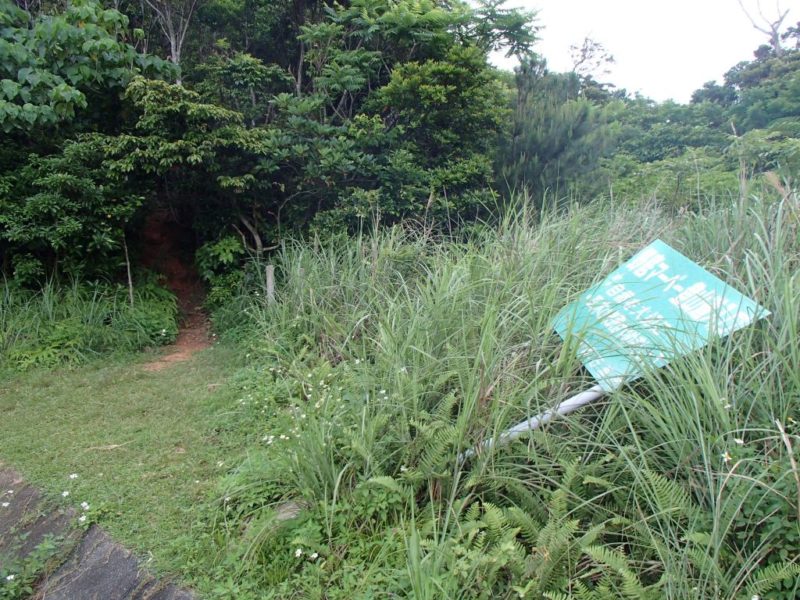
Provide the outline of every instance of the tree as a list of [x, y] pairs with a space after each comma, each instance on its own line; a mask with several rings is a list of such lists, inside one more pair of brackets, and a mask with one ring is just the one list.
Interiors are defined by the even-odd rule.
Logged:
[[603, 44], [588, 37], [585, 37], [581, 45], [570, 45], [570, 55], [572, 60], [573, 66], [572, 72], [576, 74], [582, 79], [592, 79], [598, 76], [607, 76], [610, 72], [610, 65], [615, 64], [615, 59], [613, 55], [607, 51]]
[[8, 245], [16, 275], [40, 276], [62, 272], [87, 275], [114, 273], [120, 265], [117, 259], [122, 248], [125, 228], [145, 199], [140, 190], [134, 191], [124, 178], [113, 175], [105, 162], [106, 152], [102, 139], [90, 138], [68, 143], [62, 152], [50, 157], [33, 156], [13, 175], [0, 178], [0, 245]]
[[165, 73], [165, 66], [160, 59], [139, 53], [125, 41], [128, 19], [116, 10], [104, 10], [92, 0], [76, 0], [61, 14], [32, 16], [6, 0], [0, 2], [0, 127], [6, 132], [54, 125], [74, 118], [77, 110], [87, 108], [87, 94], [105, 94], [121, 89], [137, 73]]
[[575, 72], [562, 74], [549, 72], [543, 60], [524, 61], [516, 72], [516, 98], [511, 135], [501, 159], [503, 164], [502, 174], [508, 185], [516, 189], [527, 188], [539, 198], [546, 192], [581, 186], [585, 179], [598, 165], [598, 161], [611, 150], [615, 138], [614, 129], [607, 124], [616, 107], [614, 103], [599, 104], [584, 96], [582, 79]]
[[[153, 11], [157, 22], [169, 47], [169, 57], [172, 63], [180, 69], [183, 46], [192, 21], [193, 16], [199, 0], [144, 0], [149, 8]], [[182, 78], [178, 70], [177, 83], [181, 84]]]
[[120, 126], [120, 93], [137, 74], [164, 75], [172, 71], [164, 60], [139, 53], [128, 42], [127, 18], [116, 10], [105, 10], [91, 0], [75, 0], [61, 13], [32, 15], [5, 1], [0, 5], [0, 124], [8, 133], [0, 150], [0, 253], [3, 257], [3, 268], [34, 275], [65, 268], [75, 273], [83, 271], [106, 272], [118, 266], [112, 258], [119, 250], [124, 228], [144, 198], [140, 190], [135, 191], [109, 173], [104, 163], [105, 151], [93, 138], [80, 136], [99, 131], [112, 132]]
[[[355, 227], [373, 213], [388, 221], [425, 215], [440, 223], [475, 215], [491, 194], [492, 167], [497, 141], [505, 127], [509, 91], [486, 61], [488, 49], [506, 47], [526, 53], [534, 34], [525, 30], [523, 18], [493, 1], [475, 11], [460, 2], [444, 3], [434, 0], [359, 0], [329, 4], [316, 0], [234, 0], [200, 5], [189, 0], [146, 0], [170, 45], [168, 65], [186, 62], [186, 77], [176, 84], [136, 76], [139, 54], [125, 46], [132, 63], [118, 66], [119, 86], [125, 97], [103, 112], [103, 97], [119, 98], [108, 79], [84, 100], [89, 113], [104, 113], [107, 124], [84, 123], [77, 112], [55, 144], [2, 173], [7, 164], [0, 155], [0, 196], [12, 218], [0, 223], [0, 251], [41, 260], [48, 269], [75, 262], [64, 248], [98, 248], [95, 263], [106, 268], [119, 248], [112, 243], [103, 221], [88, 216], [110, 214], [116, 233], [128, 232], [133, 240], [142, 215], [157, 206], [170, 206], [192, 221], [199, 245], [237, 236], [256, 253], [263, 252], [290, 229]], [[222, 40], [219, 32], [232, 32], [239, 14], [270, 25]], [[101, 212], [118, 201], [132, 212]], [[91, 208], [83, 225], [77, 216], [82, 202]], [[55, 214], [60, 203], [65, 206], [63, 223]], [[73, 47], [70, 60], [81, 60], [82, 54]], [[29, 130], [24, 143], [42, 137]], [[88, 0], [75, 0], [74, 9], [88, 5]], [[224, 20], [221, 30], [212, 21], [218, 17]], [[46, 241], [47, 232], [53, 233], [53, 245]], [[117, 35], [127, 35], [121, 22]]]
[[779, 1], [776, 1], [776, 13], [775, 17], [771, 19], [766, 16], [762, 9], [760, 0], [756, 0], [756, 6], [760, 22], [756, 20], [746, 8], [742, 0], [737, 0], [740, 7], [754, 28], [760, 32], [768, 36], [769, 44], [773, 54], [778, 57], [782, 56], [783, 52], [781, 29], [783, 22], [788, 15], [789, 9], [781, 10]]

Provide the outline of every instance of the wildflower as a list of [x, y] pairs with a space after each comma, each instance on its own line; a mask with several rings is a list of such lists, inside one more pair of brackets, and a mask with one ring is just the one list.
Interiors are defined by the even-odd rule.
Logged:
[[13, 489], [9, 489], [6, 494], [13, 495], [14, 491]]
[[356, 358], [354, 362], [356, 365], [360, 364], [361, 360], [357, 358]]
[[81, 507], [84, 511], [89, 510], [90, 506], [87, 502], [86, 503], [85, 501], [81, 503]]
[[224, 462], [222, 461], [218, 461], [217, 463], [217, 467], [222, 467], [224, 466]]
[[8, 502], [3, 502], [0, 506], [3, 506], [1, 507], [6, 508], [10, 506], [10, 503]]
[[79, 517], [78, 520], [80, 523], [84, 523], [85, 522], [87, 518], [85, 514]]
[[741, 438], [734, 438], [734, 442], [738, 445], [744, 445], [744, 440]]
[[312, 560], [316, 560], [318, 557], [319, 556], [317, 552], [315, 552], [311, 554], [309, 558]]
[[404, 465], [403, 464], [400, 468], [400, 472], [403, 473], [407, 472], [408, 470], [408, 468]]
[[11, 575], [6, 576], [6, 580], [10, 582], [11, 580], [12, 582], [15, 578], [15, 575], [13, 574], [9, 574]]
[[295, 557], [299, 558], [303, 553], [303, 551], [301, 548], [297, 548], [295, 552]]
[[71, 494], [70, 493], [69, 491], [63, 491], [61, 495], [66, 498], [67, 497]]
[[77, 473], [73, 473], [69, 475], [69, 479], [72, 480], [74, 480], [78, 478], [78, 474]]
[[724, 462], [727, 463], [731, 461], [733, 459], [732, 458], [729, 452], [727, 451], [721, 455]]

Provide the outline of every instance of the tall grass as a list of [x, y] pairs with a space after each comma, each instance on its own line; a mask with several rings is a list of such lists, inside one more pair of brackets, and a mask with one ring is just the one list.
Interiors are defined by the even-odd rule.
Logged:
[[[796, 471], [800, 398], [800, 247], [796, 200], [753, 200], [682, 216], [667, 215], [655, 205], [622, 206], [600, 203], [535, 216], [523, 209], [508, 212], [497, 226], [477, 227], [458, 237], [438, 237], [421, 230], [397, 227], [352, 239], [289, 243], [273, 258], [279, 280], [276, 302], [267, 302], [262, 289], [250, 290], [239, 299], [254, 333], [252, 368], [238, 410], [258, 426], [261, 442], [227, 481], [218, 532], [225, 552], [238, 568], [265, 583], [273, 597], [562, 598], [682, 598], [795, 597], [798, 591], [800, 474]], [[552, 333], [551, 319], [566, 304], [655, 237], [660, 237], [773, 311], [771, 318], [645, 376], [602, 401], [514, 442], [461, 463], [458, 453], [593, 384], [570, 348]]]
[[173, 294], [151, 282], [144, 282], [137, 290], [131, 307], [126, 289], [116, 285], [73, 281], [67, 285], [48, 282], [36, 291], [23, 289], [10, 283], [0, 285], [0, 369], [23, 370], [34, 367], [81, 362], [100, 353], [137, 350], [147, 345], [157, 345], [173, 340], [177, 332], [177, 305]]

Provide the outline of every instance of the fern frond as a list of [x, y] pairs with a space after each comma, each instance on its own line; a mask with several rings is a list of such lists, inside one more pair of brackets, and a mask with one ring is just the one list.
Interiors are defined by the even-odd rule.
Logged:
[[771, 590], [776, 584], [785, 579], [793, 577], [800, 577], [800, 565], [793, 562], [786, 561], [781, 563], [773, 564], [757, 570], [752, 577], [753, 580], [747, 585], [748, 595], [761, 595]]
[[507, 518], [510, 524], [518, 528], [522, 537], [531, 547], [537, 543], [537, 538], [541, 529], [541, 525], [528, 513], [518, 507], [514, 506], [506, 511]]

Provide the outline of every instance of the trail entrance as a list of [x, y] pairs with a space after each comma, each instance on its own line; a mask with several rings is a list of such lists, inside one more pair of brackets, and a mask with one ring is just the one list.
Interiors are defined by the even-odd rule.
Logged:
[[144, 369], [150, 371], [159, 371], [175, 363], [188, 360], [194, 353], [210, 346], [208, 320], [202, 309], [202, 302], [204, 294], [201, 282], [193, 263], [194, 235], [191, 228], [181, 223], [177, 215], [167, 209], [161, 208], [151, 213], [146, 220], [143, 237], [144, 247], [142, 258], [142, 265], [164, 276], [166, 285], [177, 297], [180, 313], [181, 324], [176, 341], [171, 345], [164, 347], [165, 353], [161, 358], [144, 365]]

